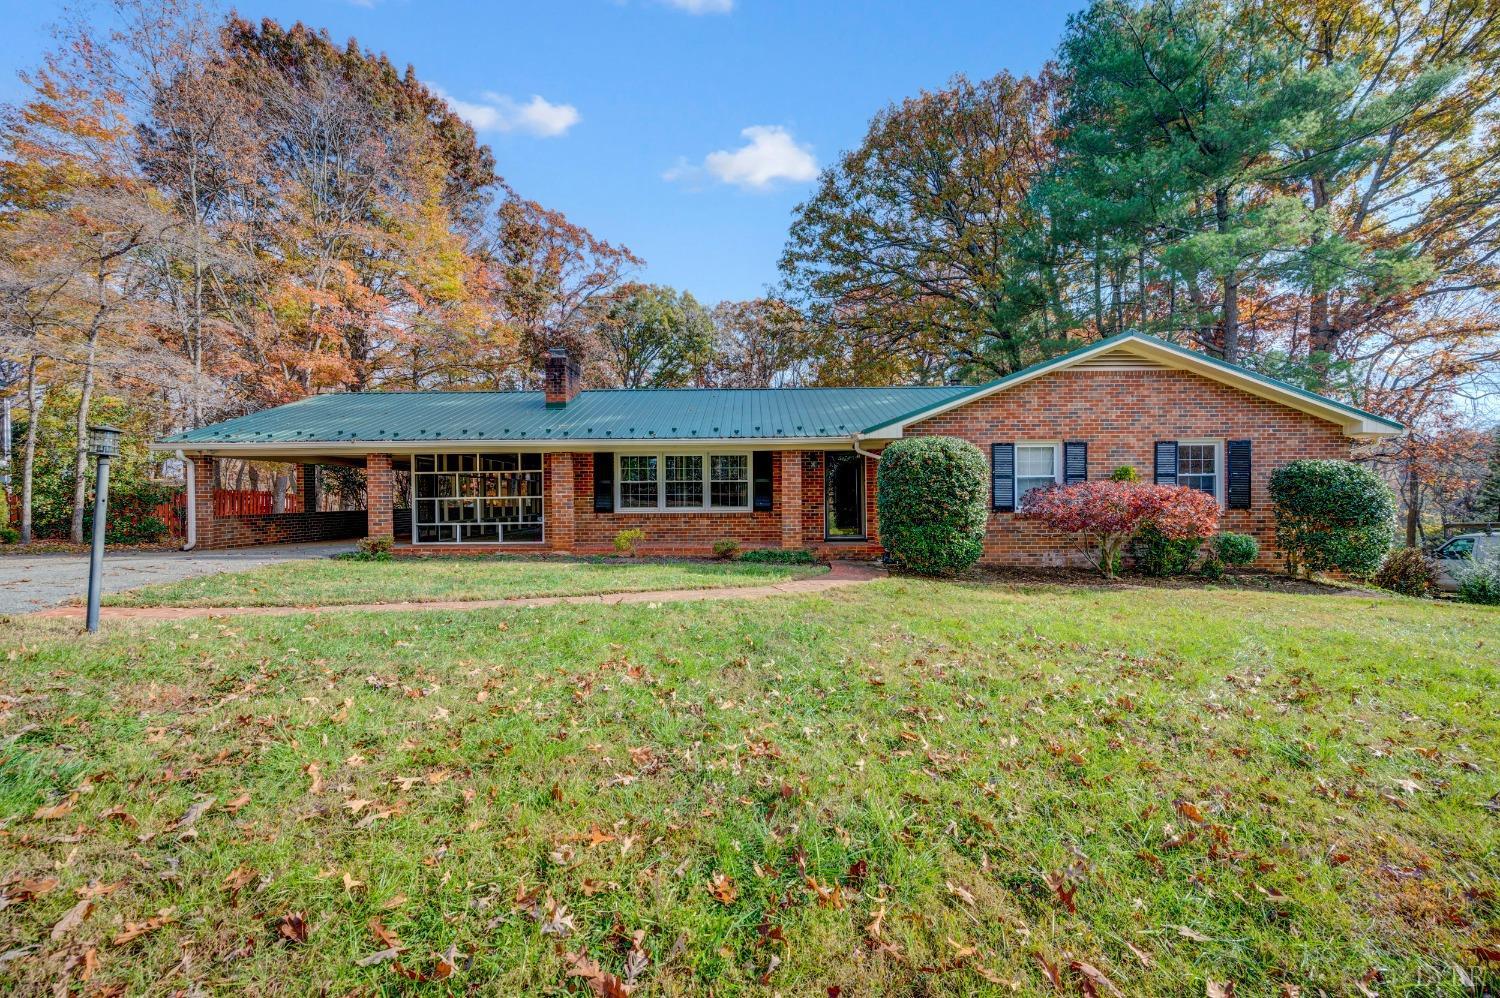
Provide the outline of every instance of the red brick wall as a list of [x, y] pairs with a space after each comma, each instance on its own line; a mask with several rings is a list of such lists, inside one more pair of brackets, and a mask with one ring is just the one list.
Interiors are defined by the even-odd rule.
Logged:
[[365, 511], [329, 512], [304, 512], [215, 518], [213, 496], [213, 457], [193, 458], [195, 466], [195, 505], [197, 509], [197, 548], [207, 550], [269, 544], [298, 543], [363, 537], [368, 526]]
[[782, 547], [782, 485], [785, 452], [774, 452], [772, 466], [774, 504], [771, 512], [673, 512], [595, 513], [593, 506], [593, 453], [571, 454], [574, 489], [574, 550], [580, 553], [614, 552], [613, 539], [620, 530], [639, 528], [647, 535], [638, 549], [643, 554], [708, 555], [715, 541], [728, 538], [738, 541], [742, 549]]
[[[1225, 510], [1221, 528], [1255, 535], [1261, 544], [1260, 565], [1273, 567], [1282, 561], [1274, 546], [1274, 522], [1267, 486], [1272, 470], [1297, 458], [1349, 459], [1352, 441], [1336, 425], [1186, 371], [1111, 371], [1061, 370], [907, 427], [907, 436], [950, 434], [978, 444], [988, 460], [990, 443], [1035, 440], [1088, 441], [1088, 477], [1105, 479], [1118, 465], [1133, 464], [1144, 481], [1152, 480], [1155, 441], [1200, 438], [1252, 440], [1252, 497], [1250, 510]], [[1009, 513], [991, 513], [984, 559], [988, 563], [1048, 566], [1082, 564], [1065, 537]]]
[[368, 511], [367, 536], [374, 538], [394, 538], [393, 506], [394, 478], [391, 456], [387, 454], [368, 454], [365, 461], [366, 481], [366, 506]]

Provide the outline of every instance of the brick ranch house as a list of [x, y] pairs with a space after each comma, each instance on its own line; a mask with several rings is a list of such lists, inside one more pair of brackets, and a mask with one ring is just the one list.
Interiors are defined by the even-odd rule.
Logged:
[[[1216, 495], [1224, 509], [1223, 528], [1256, 535], [1265, 565], [1277, 563], [1267, 483], [1272, 470], [1296, 458], [1348, 458], [1357, 441], [1401, 433], [1400, 424], [1146, 335], [1126, 332], [978, 387], [718, 389], [580, 391], [580, 368], [560, 349], [548, 352], [545, 392], [378, 392], [323, 395], [171, 436], [155, 444], [190, 461], [190, 527], [200, 549], [366, 536], [393, 538], [398, 550], [416, 553], [492, 551], [594, 553], [609, 551], [619, 530], [640, 528], [643, 553], [704, 555], [718, 539], [734, 539], [743, 547], [807, 548], [828, 556], [871, 557], [882, 554], [875, 498], [879, 452], [890, 442], [911, 435], [948, 435], [974, 442], [992, 463], [992, 499], [985, 562], [1042, 566], [1074, 563], [1068, 539], [1014, 516], [1020, 499], [1031, 488], [1107, 476], [1120, 465], [1133, 465], [1144, 479], [1199, 488]], [[304, 512], [215, 518], [212, 463], [221, 456], [301, 464]], [[316, 466], [355, 465], [366, 469], [367, 512], [318, 512]]]

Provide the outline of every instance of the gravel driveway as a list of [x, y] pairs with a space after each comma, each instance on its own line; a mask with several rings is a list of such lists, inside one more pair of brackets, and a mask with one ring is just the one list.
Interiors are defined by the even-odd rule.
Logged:
[[[309, 544], [281, 545], [203, 552], [180, 552], [106, 553], [104, 564], [104, 592], [115, 592], [149, 584], [224, 572], [242, 571], [282, 561], [324, 558], [356, 547], [351, 540]], [[65, 554], [9, 555], [0, 556], [0, 615], [25, 613], [57, 606], [87, 594], [88, 555]]]

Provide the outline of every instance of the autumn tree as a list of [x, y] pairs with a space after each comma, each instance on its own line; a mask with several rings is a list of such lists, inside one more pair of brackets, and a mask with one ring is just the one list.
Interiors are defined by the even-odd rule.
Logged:
[[958, 75], [942, 90], [924, 93], [878, 112], [861, 144], [824, 172], [815, 194], [797, 208], [781, 264], [787, 295], [824, 334], [817, 378], [822, 383], [938, 382], [971, 370], [983, 376], [1010, 372], [1056, 351], [1072, 323], [1059, 307], [1059, 261], [1048, 221], [1029, 196], [1053, 163], [1057, 116], [1064, 80], [1049, 68], [1034, 79], [1003, 74], [977, 83]]
[[621, 288], [597, 309], [593, 328], [602, 374], [611, 388], [672, 388], [692, 385], [709, 363], [713, 342], [713, 325], [709, 312], [690, 294], [662, 286], [630, 284]]
[[716, 387], [768, 387], [800, 384], [807, 375], [807, 368], [817, 349], [815, 334], [800, 312], [784, 301], [774, 298], [759, 298], [750, 300], [722, 302], [711, 311], [714, 340], [709, 365], [702, 374], [706, 383]]
[[509, 330], [509, 337], [485, 344], [472, 360], [477, 370], [492, 387], [530, 387], [536, 385], [546, 348], [563, 345], [584, 363], [585, 378], [593, 377], [595, 341], [590, 334], [603, 302], [611, 299], [643, 262], [626, 247], [602, 240], [561, 214], [507, 190], [497, 207], [482, 246], [499, 330]]

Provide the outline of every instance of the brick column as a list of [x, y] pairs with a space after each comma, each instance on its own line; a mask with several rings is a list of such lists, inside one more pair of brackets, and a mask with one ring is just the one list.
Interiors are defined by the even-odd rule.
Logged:
[[574, 454], [557, 452], [544, 454], [544, 470], [546, 497], [544, 512], [544, 530], [547, 547], [551, 550], [560, 553], [571, 553], [576, 542]]
[[393, 498], [394, 478], [390, 454], [368, 454], [365, 459], [366, 481], [367, 536], [371, 538], [393, 538]]
[[782, 549], [797, 549], [803, 547], [802, 526], [803, 504], [802, 469], [802, 453], [795, 451], [782, 451], [779, 456], [780, 470], [779, 493], [776, 499], [780, 511], [781, 545]]
[[299, 488], [302, 499], [302, 511], [307, 512], [316, 512], [318, 508], [317, 479], [317, 464], [301, 464], [300, 469], [300, 477]]
[[210, 456], [196, 456], [189, 459], [193, 462], [195, 473], [195, 494], [187, 499], [193, 504], [189, 514], [196, 510], [196, 520], [195, 525], [197, 549], [211, 549], [219, 546], [220, 542], [215, 523], [213, 494], [214, 490], [214, 471], [215, 459]]

